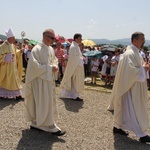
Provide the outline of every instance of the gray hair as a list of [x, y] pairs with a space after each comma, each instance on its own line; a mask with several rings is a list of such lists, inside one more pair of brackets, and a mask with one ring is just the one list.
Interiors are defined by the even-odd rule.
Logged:
[[50, 29], [46, 29], [45, 31], [44, 29], [43, 36], [44, 36], [48, 33], [54, 34], [55, 36], [55, 34], [54, 30]]

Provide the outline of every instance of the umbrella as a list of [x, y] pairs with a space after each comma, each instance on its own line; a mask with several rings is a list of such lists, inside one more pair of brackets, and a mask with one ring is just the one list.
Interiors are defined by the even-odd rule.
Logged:
[[39, 41], [34, 40], [30, 40], [29, 43], [30, 44], [36, 45], [38, 42]]
[[111, 47], [105, 47], [104, 49], [103, 47], [101, 51], [104, 52], [106, 51], [115, 52], [115, 49], [117, 48]]
[[103, 56], [102, 52], [94, 50], [92, 50], [90, 51], [84, 52], [83, 55], [88, 57], [92, 57], [97, 56], [99, 58], [101, 58]]
[[103, 52], [109, 51], [110, 52], [115, 52], [115, 51], [117, 47], [113, 45], [104, 45], [101, 50]]
[[70, 46], [70, 43], [65, 42], [60, 44], [64, 45], [66, 48], [66, 46]]
[[1, 35], [0, 33], [0, 39], [2, 40], [6, 40], [8, 38], [4, 35]]
[[83, 46], [95, 46], [97, 44], [95, 42], [89, 39], [85, 40], [84, 40], [81, 42], [85, 45]]
[[63, 36], [57, 35], [55, 37], [58, 42], [63, 43], [65, 42], [65, 38]]
[[72, 38], [68, 38], [70, 39], [67, 39], [71, 44], [73, 40]]

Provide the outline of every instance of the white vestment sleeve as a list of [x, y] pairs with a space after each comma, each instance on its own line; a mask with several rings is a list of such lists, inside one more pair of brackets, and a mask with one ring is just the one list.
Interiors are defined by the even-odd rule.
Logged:
[[145, 81], [147, 77], [146, 76], [146, 72], [143, 66], [142, 69], [140, 76], [139, 74], [139, 76], [137, 81], [140, 82], [145, 82]]
[[39, 77], [44, 80], [52, 81], [53, 77], [52, 79], [52, 66], [48, 65], [46, 65], [46, 69]]
[[83, 66], [84, 62], [83, 63], [83, 58], [81, 56], [79, 59], [79, 65], [82, 66]]

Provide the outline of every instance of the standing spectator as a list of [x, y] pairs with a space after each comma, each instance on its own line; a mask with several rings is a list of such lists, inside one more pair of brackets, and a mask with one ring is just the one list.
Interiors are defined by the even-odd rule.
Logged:
[[89, 69], [88, 64], [89, 58], [86, 56], [84, 58], [84, 73], [86, 78], [89, 74], [89, 70], [88, 67]]
[[43, 39], [42, 43], [39, 43], [32, 49], [30, 57], [28, 64], [26, 76], [26, 84], [25, 95], [26, 121], [31, 121], [31, 125], [30, 128], [33, 129], [37, 129], [52, 133], [54, 135], [60, 136], [66, 133], [63, 131], [57, 126], [55, 122], [55, 118], [57, 115], [56, 101], [55, 86], [55, 82], [54, 73], [57, 72], [58, 68], [58, 60], [55, 56], [53, 48], [51, 46], [53, 43], [55, 36], [54, 31], [51, 29], [46, 29], [43, 33]]
[[65, 72], [62, 82], [60, 86], [63, 88], [62, 95], [64, 97], [68, 98], [72, 98], [74, 100], [79, 101], [83, 101], [83, 99], [79, 98], [79, 94], [83, 91], [84, 87], [84, 74], [83, 59], [81, 51], [79, 45], [81, 43], [82, 39], [82, 35], [80, 34], [75, 34], [74, 36], [74, 40], [71, 45], [69, 51], [69, 56]]
[[0, 97], [7, 98], [16, 98], [17, 100], [22, 99], [23, 99], [21, 96], [21, 91], [22, 85], [21, 87], [22, 69], [22, 54], [20, 50], [18, 50], [14, 44], [15, 40], [15, 37], [12, 28], [9, 29], [5, 31], [7, 38], [7, 40], [1, 45], [0, 46]]
[[96, 78], [98, 74], [99, 60], [95, 55], [93, 59], [91, 62], [91, 82], [92, 84], [96, 84]]
[[63, 76], [63, 72], [62, 68], [64, 57], [63, 59], [64, 51], [61, 47], [61, 43], [58, 41], [56, 45], [55, 54], [55, 55], [58, 59], [58, 68], [59, 66], [58, 78], [56, 82], [56, 83], [60, 84], [60, 82]]
[[70, 44], [67, 44], [64, 50], [64, 54], [67, 54], [68, 56], [69, 52]]
[[62, 69], [63, 74], [64, 74], [66, 66], [67, 66], [68, 58], [69, 52], [70, 44], [67, 44], [65, 49], [64, 50], [63, 60]]
[[33, 47], [34, 46], [30, 44], [29, 43], [28, 48], [25, 53], [25, 59], [28, 64], [28, 62], [29, 58]]
[[24, 59], [23, 57], [24, 63], [23, 67], [24, 65], [24, 80], [23, 78], [22, 82], [25, 83], [25, 77], [27, 68], [28, 62], [32, 48], [33, 48], [33, 45], [29, 44], [26, 50], [23, 51], [23, 55]]
[[120, 49], [116, 49], [115, 51], [115, 55], [111, 58], [111, 70], [110, 71], [111, 81], [113, 84], [115, 77], [116, 73], [119, 60], [120, 56]]
[[109, 54], [107, 59], [105, 61], [107, 65], [106, 66], [106, 70], [105, 81], [105, 85], [112, 83], [111, 82], [110, 69], [111, 71], [111, 62], [112, 54]]
[[139, 52], [145, 62], [146, 62], [146, 56], [142, 49], [141, 48]]
[[146, 72], [149, 68], [149, 65], [144, 62], [140, 54], [139, 55], [139, 51], [143, 46], [145, 42], [145, 38], [143, 33], [139, 32], [134, 32], [131, 37], [132, 45], [127, 47], [127, 49], [124, 54], [121, 55], [120, 58], [116, 75], [112, 92], [111, 99], [111, 104], [108, 108], [108, 110], [114, 110], [114, 125], [113, 132], [116, 133], [123, 135], [128, 135], [128, 133], [123, 129], [133, 131], [142, 143], [150, 142], [150, 138], [147, 133], [146, 130], [148, 129], [149, 125], [147, 109], [148, 94], [147, 93]]
[[102, 65], [101, 73], [102, 77], [102, 81], [106, 76], [106, 71], [107, 65], [106, 61], [108, 57], [108, 55], [104, 55], [100, 60], [100, 61]]
[[65, 55], [64, 53], [63, 58], [62, 70], [63, 74], [64, 74], [66, 66], [67, 66], [68, 59], [68, 55], [66, 53]]

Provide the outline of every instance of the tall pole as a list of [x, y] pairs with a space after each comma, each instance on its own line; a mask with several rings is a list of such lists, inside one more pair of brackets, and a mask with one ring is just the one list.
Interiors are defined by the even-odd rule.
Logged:
[[23, 47], [24, 41], [23, 37], [24, 38], [26, 34], [23, 30], [21, 33], [22, 41], [22, 49]]

